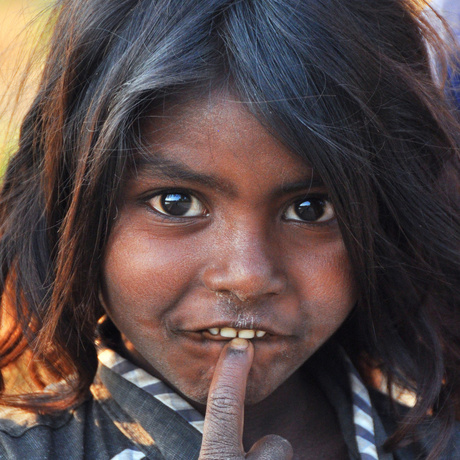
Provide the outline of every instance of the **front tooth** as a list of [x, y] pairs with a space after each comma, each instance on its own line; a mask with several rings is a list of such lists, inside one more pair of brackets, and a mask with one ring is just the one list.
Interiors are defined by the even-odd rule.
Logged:
[[255, 337], [255, 331], [253, 330], [242, 330], [238, 332], [238, 337], [241, 338], [247, 339], [251, 339]]
[[219, 333], [219, 328], [211, 328], [207, 330], [213, 335], [218, 335]]
[[259, 339], [260, 338], [264, 337], [266, 333], [265, 331], [258, 330], [256, 331], [256, 335]]
[[238, 333], [236, 329], [227, 327], [225, 327], [220, 330], [220, 335], [223, 337], [230, 338], [236, 338]]

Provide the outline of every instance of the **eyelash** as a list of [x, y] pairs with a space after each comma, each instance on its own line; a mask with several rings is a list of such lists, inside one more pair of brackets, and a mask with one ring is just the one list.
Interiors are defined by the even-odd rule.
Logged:
[[[145, 200], [150, 209], [166, 219], [179, 220], [201, 217], [206, 217], [209, 213], [206, 208], [206, 206], [202, 204], [201, 200], [196, 197], [195, 194], [188, 190], [184, 189], [179, 190], [175, 189], [168, 189], [159, 191], [151, 195], [147, 198]], [[198, 215], [191, 216], [179, 215], [175, 215], [167, 212], [164, 207], [167, 203], [163, 200], [168, 196], [175, 196], [191, 197], [191, 204], [192, 209], [201, 206], [202, 210]], [[163, 211], [154, 206], [156, 201], [157, 206], [163, 208]], [[182, 204], [184, 204], [183, 200]]]
[[[335, 213], [331, 202], [326, 194], [321, 194], [319, 195], [306, 195], [301, 198], [297, 198], [285, 209], [283, 216], [286, 221], [298, 222], [310, 225], [319, 226], [326, 225], [335, 219]], [[296, 216], [288, 216], [290, 210], [295, 206], [300, 206], [306, 203], [310, 203], [306, 211], [309, 212], [313, 209], [314, 213], [320, 207], [323, 212], [317, 219], [310, 221], [302, 219], [296, 211], [292, 211], [298, 215]]]
[[[186, 189], [168, 189], [155, 192], [143, 200], [151, 210], [159, 215], [166, 220], [172, 220], [181, 221], [188, 219], [207, 217], [210, 213], [200, 199], [196, 197], [194, 193]], [[319, 194], [317, 195], [306, 195], [291, 202], [283, 213], [283, 219], [286, 221], [297, 222], [309, 225], [318, 226], [327, 225], [335, 219], [335, 212], [327, 194]], [[315, 220], [310, 221], [302, 219], [297, 211], [292, 207], [296, 206], [300, 207], [303, 203], [310, 203], [304, 210], [309, 213], [313, 210], [314, 213], [319, 209], [324, 212]], [[195, 215], [175, 215], [166, 209], [168, 196], [173, 197], [174, 195], [189, 198], [189, 200], [176, 201], [175, 203], [171, 203], [170, 211], [172, 211], [174, 204], [179, 205], [178, 211], [193, 212]], [[191, 206], [186, 210], [187, 205]]]

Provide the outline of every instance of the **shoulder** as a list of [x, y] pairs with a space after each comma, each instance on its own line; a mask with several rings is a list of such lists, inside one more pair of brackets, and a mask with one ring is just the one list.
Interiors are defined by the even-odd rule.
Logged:
[[104, 460], [115, 457], [119, 453], [132, 447], [132, 443], [127, 440], [93, 398], [89, 398], [77, 407], [51, 415], [43, 415], [13, 408], [0, 407], [0, 459], [6, 459], [11, 460], [27, 458], [29, 460], [64, 458], [70, 460], [89, 458], [96, 460]]
[[[397, 428], [397, 420], [403, 417], [409, 411], [409, 407], [396, 403], [392, 405], [388, 396], [370, 387], [369, 392], [373, 405], [388, 435], [394, 433]], [[419, 427], [418, 434], [419, 443], [413, 443], [399, 450], [396, 458], [403, 460], [410, 460], [418, 458], [425, 458], [439, 435], [437, 427], [437, 423], [430, 420]], [[448, 460], [460, 458], [460, 422], [456, 421], [454, 428], [454, 433], [448, 446], [439, 460]]]
[[[48, 458], [65, 458], [60, 455], [60, 450], [64, 454], [68, 448], [64, 446], [81, 444], [84, 437], [86, 416], [89, 402], [87, 401], [74, 409], [63, 411], [50, 415], [39, 414], [16, 408], [0, 407], [0, 459], [14, 459], [25, 458], [29, 459]], [[69, 458], [78, 458], [71, 455]]]
[[53, 415], [43, 415], [16, 408], [0, 406], [0, 436], [4, 435], [17, 438], [23, 436], [28, 430], [39, 427], [45, 427], [49, 429], [58, 429], [67, 424], [72, 417], [72, 411], [63, 411]]

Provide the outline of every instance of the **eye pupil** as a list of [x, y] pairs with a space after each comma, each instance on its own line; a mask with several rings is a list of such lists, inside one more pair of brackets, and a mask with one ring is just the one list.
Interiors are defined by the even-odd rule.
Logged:
[[192, 205], [192, 200], [191, 196], [185, 194], [177, 193], [170, 193], [162, 196], [161, 200], [161, 204], [163, 208], [168, 214], [176, 216], [180, 216], [186, 214], [190, 209]]
[[299, 218], [305, 221], [313, 222], [321, 218], [325, 211], [325, 204], [323, 200], [316, 199], [318, 200], [305, 200], [299, 203], [295, 207], [295, 211]]

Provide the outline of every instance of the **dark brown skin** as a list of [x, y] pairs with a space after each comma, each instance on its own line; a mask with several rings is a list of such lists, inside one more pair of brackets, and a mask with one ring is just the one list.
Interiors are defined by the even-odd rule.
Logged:
[[258, 440], [269, 433], [277, 434], [287, 439], [291, 444], [294, 450], [294, 459], [299, 460], [316, 460], [325, 459], [344, 460], [348, 459], [348, 451], [341, 432], [337, 417], [326, 396], [318, 385], [313, 375], [302, 369], [293, 374], [268, 397], [259, 403], [251, 406], [247, 406], [245, 410], [243, 444], [247, 451]]
[[[347, 449], [340, 432], [339, 426], [331, 407], [326, 399], [307, 376], [300, 376], [300, 372], [296, 373], [270, 396], [257, 405], [244, 407], [243, 403], [245, 396], [247, 379], [253, 357], [253, 347], [251, 343], [242, 339], [233, 339], [222, 351], [216, 369], [209, 394], [206, 410], [205, 429], [200, 459], [240, 458], [313, 460], [324, 459], [344, 460], [348, 459]], [[266, 433], [277, 433], [270, 436]]]
[[[332, 410], [312, 381], [302, 381], [296, 372], [340, 326], [353, 307], [356, 297], [348, 256], [333, 209], [327, 198], [327, 189], [313, 170], [268, 133], [242, 103], [227, 94], [214, 94], [209, 99], [185, 102], [153, 115], [144, 128], [146, 141], [150, 146], [145, 164], [139, 164], [135, 174], [126, 181], [113, 230], [110, 235], [103, 263], [102, 297], [109, 315], [122, 334], [127, 356], [150, 373], [162, 379], [204, 413], [210, 388], [226, 387], [227, 339], [212, 337], [207, 329], [227, 327], [268, 331], [266, 337], [252, 339], [247, 353], [238, 354], [242, 366], [232, 410], [237, 409], [234, 423], [240, 427], [244, 403], [247, 411], [244, 437], [233, 435], [232, 449], [236, 441], [250, 445], [268, 433], [286, 434], [297, 452], [296, 458], [326, 458], [339, 459], [343, 447]], [[188, 197], [193, 203], [190, 214], [169, 216], [162, 207], [162, 198], [170, 193]], [[321, 212], [313, 219], [299, 218], [295, 207], [304, 202], [321, 202]], [[232, 354], [228, 366], [236, 359]]]
[[209, 392], [204, 431], [202, 446], [199, 459], [204, 460], [244, 459], [263, 460], [288, 460], [293, 458], [293, 452], [291, 444], [284, 438], [274, 435], [268, 435], [256, 442], [247, 454], [244, 452], [243, 441], [244, 404], [247, 379], [253, 361], [254, 353], [252, 345], [244, 339], [233, 339], [223, 350], [218, 361]]

